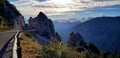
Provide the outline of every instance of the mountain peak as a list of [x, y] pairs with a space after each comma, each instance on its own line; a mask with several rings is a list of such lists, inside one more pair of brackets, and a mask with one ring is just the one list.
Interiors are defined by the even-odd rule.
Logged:
[[43, 19], [48, 19], [46, 15], [42, 12], [40, 12], [37, 17]]
[[38, 16], [39, 15], [46, 15], [42, 12], [39, 12]]
[[[40, 12], [36, 18], [32, 18], [32, 20], [30, 17], [29, 22], [29, 24], [31, 28], [38, 30], [39, 33], [43, 35], [45, 35], [45, 37], [49, 38], [55, 34], [54, 26], [52, 21], [49, 19], [48, 18], [43, 12]], [[39, 26], [39, 27], [38, 28], [38, 26]]]

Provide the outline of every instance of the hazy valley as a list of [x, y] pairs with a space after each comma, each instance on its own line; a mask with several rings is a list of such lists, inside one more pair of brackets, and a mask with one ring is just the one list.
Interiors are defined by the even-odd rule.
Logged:
[[[97, 14], [101, 14], [96, 12], [100, 8], [101, 12], [106, 11], [105, 7], [110, 10], [113, 10], [112, 6], [113, 7], [118, 10], [115, 12], [118, 12], [119, 6], [116, 5], [110, 6], [111, 8], [107, 7], [110, 5], [102, 7], [96, 7], [94, 8], [97, 9], [92, 12], [92, 8], [86, 8], [91, 6], [83, 7], [84, 8], [90, 10], [91, 10], [91, 12], [83, 11], [75, 11], [79, 9], [72, 9], [76, 7], [77, 8], [76, 4], [83, 3], [84, 6], [84, 3], [90, 3], [90, 1], [87, 1], [75, 2], [72, 0], [67, 0], [63, 2], [63, 0], [60, 1], [56, 0], [52, 0], [46, 1], [42, 0], [25, 0], [27, 1], [19, 0], [14, 0], [16, 1], [10, 0], [1, 0], [0, 3], [0, 58], [120, 58], [120, 26], [120, 17], [118, 13], [116, 16], [114, 13], [110, 13], [115, 15], [112, 16], [97, 16]], [[47, 13], [46, 11], [45, 13], [46, 9], [43, 8], [48, 8], [52, 6], [50, 5], [57, 7], [53, 9], [52, 8], [53, 11], [50, 10], [52, 9], [47, 9]], [[30, 6], [29, 11], [26, 6], [26, 5], [31, 5], [32, 3], [32, 6]], [[93, 17], [87, 14], [93, 13], [94, 11], [95, 15], [93, 15]], [[39, 7], [39, 13], [37, 9], [37, 8], [30, 9], [33, 7]], [[70, 7], [70, 9], [65, 9], [62, 7]], [[27, 20], [26, 17], [25, 19], [26, 15], [30, 17]], [[69, 18], [74, 17], [73, 19], [69, 19]], [[78, 13], [82, 13], [84, 15], [82, 15]], [[46, 4], [44, 6], [44, 3], [48, 3]], [[62, 12], [58, 13], [56, 13], [60, 11]], [[42, 10], [40, 7], [42, 7], [43, 6]], [[56, 9], [59, 8], [60, 8], [60, 10]], [[31, 3], [29, 4], [29, 2], [33, 2]], [[28, 3], [28, 4], [24, 4], [24, 3]], [[81, 9], [83, 8], [77, 7]], [[34, 16], [32, 16], [33, 14], [34, 12]], [[62, 19], [65, 18], [66, 17], [67, 19]], [[118, 2], [114, 3], [117, 4], [117, 3]], [[48, 12], [51, 11], [51, 13]], [[78, 18], [80, 19], [75, 19]], [[58, 6], [57, 4], [58, 2]], [[23, 10], [24, 8], [24, 12]], [[71, 12], [70, 11], [71, 8]], [[55, 10], [55, 14], [54, 12]], [[65, 10], [65, 14], [64, 12]]]

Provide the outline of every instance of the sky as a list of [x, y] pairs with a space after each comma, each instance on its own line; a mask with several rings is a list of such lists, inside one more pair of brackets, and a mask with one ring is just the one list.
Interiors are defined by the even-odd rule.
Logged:
[[60, 21], [58, 20], [67, 21], [74, 20], [78, 20], [82, 21], [83, 18], [95, 17], [106, 16], [120, 16], [120, 0], [9, 0], [10, 2], [16, 6], [19, 11], [23, 14], [26, 19], [27, 20], [30, 16], [32, 17], [36, 17], [40, 11], [44, 13], [50, 18], [53, 20], [58, 21], [56, 20]]

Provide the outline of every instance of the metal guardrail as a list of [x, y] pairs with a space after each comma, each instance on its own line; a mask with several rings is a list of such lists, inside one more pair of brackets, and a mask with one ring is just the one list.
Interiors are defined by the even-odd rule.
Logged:
[[13, 56], [12, 54], [13, 58], [19, 58], [17, 51], [18, 49], [18, 43], [17, 45], [18, 41], [19, 38], [18, 37], [20, 33], [21, 32], [28, 32], [37, 31], [35, 30], [28, 30], [24, 31], [20, 30], [22, 31], [18, 31], [17, 32], [15, 35], [14, 39], [13, 52]]
[[13, 51], [13, 58], [18, 58], [17, 51], [17, 44], [18, 36], [20, 32], [19, 30], [15, 35], [15, 39], [14, 37], [15, 41], [14, 39]]

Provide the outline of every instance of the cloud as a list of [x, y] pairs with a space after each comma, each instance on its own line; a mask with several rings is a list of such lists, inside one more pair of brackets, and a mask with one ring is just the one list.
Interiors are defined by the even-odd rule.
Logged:
[[96, 1], [120, 1], [118, 0], [93, 0]]
[[82, 11], [88, 8], [98, 7], [102, 7], [111, 5], [115, 5], [120, 4], [120, 0], [113, 0], [115, 1], [111, 0], [18, 0], [16, 1], [12, 2], [14, 1], [10, 2], [15, 5], [20, 12], [24, 15], [28, 15], [35, 16], [36, 15], [41, 11], [48, 15], [48, 16], [59, 15], [65, 15], [71, 13], [70, 15], [74, 15], [74, 13], [72, 12], [77, 11]]

